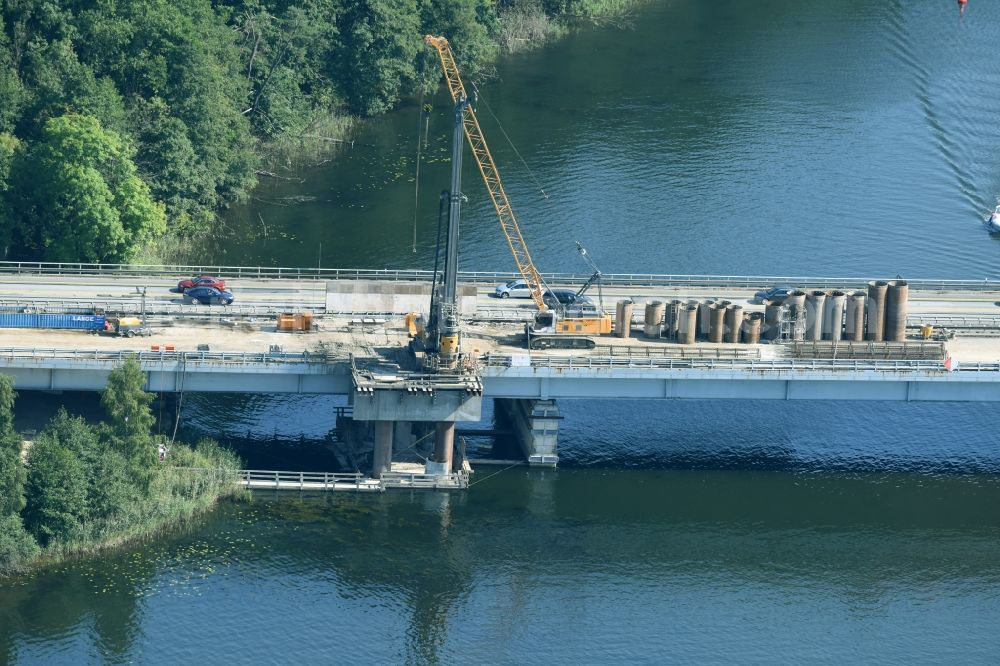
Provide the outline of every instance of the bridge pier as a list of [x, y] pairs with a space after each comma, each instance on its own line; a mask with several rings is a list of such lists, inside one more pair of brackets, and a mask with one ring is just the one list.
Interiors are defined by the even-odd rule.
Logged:
[[389, 471], [391, 466], [394, 425], [393, 421], [379, 420], [374, 422], [374, 446], [373, 457], [372, 478], [380, 479], [383, 472]]
[[562, 418], [555, 400], [547, 399], [506, 399], [498, 398], [494, 401], [496, 410], [508, 418], [513, 427], [515, 435], [530, 465], [534, 466], [555, 467], [558, 462], [557, 447], [559, 422]]
[[452, 467], [454, 451], [455, 421], [449, 422], [436, 422], [435, 427], [435, 443], [433, 461], [426, 462], [427, 473], [444, 475], [452, 472]]

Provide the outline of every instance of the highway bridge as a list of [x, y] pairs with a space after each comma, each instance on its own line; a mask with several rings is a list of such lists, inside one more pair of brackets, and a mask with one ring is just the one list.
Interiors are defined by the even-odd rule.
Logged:
[[[412, 440], [416, 422], [435, 427], [440, 467], [428, 466], [428, 473], [449, 473], [455, 421], [478, 421], [482, 398], [492, 398], [509, 417], [531, 463], [555, 465], [559, 400], [583, 398], [964, 401], [1000, 401], [1000, 280], [910, 280], [908, 328], [914, 336], [922, 323], [951, 329], [955, 337], [935, 346], [914, 340], [902, 348], [823, 343], [809, 348], [784, 344], [680, 344], [640, 335], [601, 338], [594, 350], [528, 351], [523, 342], [523, 324], [534, 312], [531, 300], [493, 298], [493, 286], [515, 276], [496, 273], [462, 273], [465, 357], [462, 372], [444, 375], [425, 372], [413, 364], [402, 319], [406, 311], [426, 309], [430, 288], [428, 272], [186, 266], [180, 267], [0, 263], [0, 312], [144, 313], [155, 335], [131, 339], [74, 331], [0, 329], [0, 371], [11, 375], [21, 390], [101, 390], [109, 372], [127, 358], [137, 358], [148, 376], [148, 390], [164, 392], [330, 393], [350, 396], [356, 421], [368, 423], [375, 442], [373, 477], [389, 469], [393, 444]], [[603, 292], [606, 304], [626, 297], [637, 303], [635, 324], [642, 328], [642, 302], [653, 300], [722, 298], [741, 304], [749, 313], [764, 307], [751, 301], [755, 290], [782, 283], [810, 289], [862, 289], [869, 278], [649, 275], [605, 275]], [[179, 279], [205, 273], [224, 277], [237, 298], [232, 306], [193, 306], [172, 289]], [[308, 310], [314, 314], [315, 330], [297, 333], [277, 331], [275, 315]], [[589, 275], [545, 275], [550, 287], [580, 285]]]

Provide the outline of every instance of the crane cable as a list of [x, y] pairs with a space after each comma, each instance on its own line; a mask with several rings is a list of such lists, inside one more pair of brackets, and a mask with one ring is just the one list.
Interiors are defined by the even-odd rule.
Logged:
[[415, 177], [414, 210], [412, 244], [412, 253], [417, 253], [417, 234], [419, 207], [419, 178], [421, 158], [421, 127], [423, 124], [423, 117], [425, 113], [424, 102], [424, 92], [421, 88], [420, 103], [418, 113], [417, 152], [416, 156]]
[[535, 176], [533, 172], [505, 130], [499, 119], [494, 113], [475, 83], [470, 81], [470, 85], [477, 97], [477, 101], [482, 102], [490, 115], [494, 120], [507, 142], [513, 150], [541, 193], [544, 199], [548, 199], [549, 197], [543, 186]]

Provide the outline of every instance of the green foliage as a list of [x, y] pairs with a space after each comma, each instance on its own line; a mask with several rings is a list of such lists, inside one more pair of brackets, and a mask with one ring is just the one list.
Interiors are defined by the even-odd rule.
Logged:
[[55, 540], [65, 540], [75, 537], [81, 529], [81, 522], [87, 515], [87, 489], [86, 470], [81, 462], [72, 451], [64, 447], [54, 435], [44, 431], [35, 441], [29, 453], [30, 468], [27, 481], [27, 504], [25, 510], [25, 524], [43, 546]]
[[24, 489], [26, 478], [26, 469], [21, 460], [22, 437], [13, 431], [14, 404], [16, 397], [12, 379], [6, 375], [0, 375], [0, 517], [18, 513], [25, 506]]
[[212, 506], [220, 497], [241, 493], [237, 480], [241, 462], [235, 454], [206, 439], [193, 448], [176, 443], [166, 463], [157, 461], [150, 432], [154, 420], [148, 406], [153, 396], [141, 390], [146, 377], [134, 360], [113, 371], [103, 398], [111, 422], [94, 426], [60, 409], [31, 447], [26, 485], [24, 479], [25, 467], [19, 459], [20, 438], [12, 430], [14, 392], [10, 378], [0, 375], [0, 577], [19, 572], [41, 553], [53, 558], [145, 536]]
[[24, 489], [27, 471], [21, 460], [19, 451], [20, 437], [5, 436], [0, 439], [0, 517], [18, 513], [25, 507]]
[[146, 376], [136, 359], [130, 359], [110, 373], [107, 385], [102, 395], [101, 402], [109, 418], [108, 429], [112, 445], [129, 463], [136, 472], [147, 470], [153, 466], [157, 460], [152, 438], [152, 428], [155, 423], [155, 418], [150, 407], [154, 396], [143, 389], [146, 382]]
[[99, 429], [87, 423], [83, 418], [71, 416], [61, 408], [45, 429], [46, 435], [74, 454], [81, 463], [85, 473], [87, 489], [87, 507], [86, 520], [92, 521], [112, 518], [127, 511], [129, 505], [140, 499], [142, 475], [136, 476], [125, 456], [108, 441], [101, 438]]
[[24, 570], [39, 553], [39, 546], [31, 534], [27, 532], [19, 515], [15, 514], [0, 515], [0, 576], [18, 573]]
[[[216, 209], [247, 197], [254, 186], [261, 153], [277, 158], [298, 140], [318, 142], [344, 114], [380, 114], [441, 79], [435, 54], [421, 42], [426, 33], [448, 36], [463, 72], [470, 80], [482, 75], [501, 47], [508, 51], [543, 42], [556, 31], [553, 14], [597, 16], [620, 11], [634, 0], [221, 0], [15, 0], [0, 4], [0, 217], [0, 244], [8, 250], [6, 258], [81, 261], [128, 261], [153, 247], [168, 218], [173, 235], [188, 237], [210, 233]], [[61, 154], [66, 132], [89, 136], [99, 147], [116, 147], [110, 162]]]
[[344, 0], [338, 26], [342, 38], [335, 51], [335, 73], [352, 108], [366, 115], [378, 114], [392, 108], [398, 101], [404, 89], [411, 89], [416, 80], [415, 60], [419, 51], [424, 48], [421, 39], [416, 2], [412, 0]]
[[153, 201], [145, 184], [138, 178], [129, 147], [115, 134], [102, 128], [95, 117], [72, 114], [47, 120], [41, 137], [30, 152], [15, 163], [12, 202], [17, 222], [14, 229], [16, 242], [25, 254], [46, 260], [61, 261], [118, 262], [128, 260], [141, 244], [165, 231], [166, 225], [163, 206]]

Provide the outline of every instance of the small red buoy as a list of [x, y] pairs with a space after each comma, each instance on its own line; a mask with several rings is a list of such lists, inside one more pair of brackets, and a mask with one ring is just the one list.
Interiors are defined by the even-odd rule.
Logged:
[[957, 0], [958, 6], [959, 6], [960, 14], [964, 13], [964, 11], [968, 2], [968, 0]]

